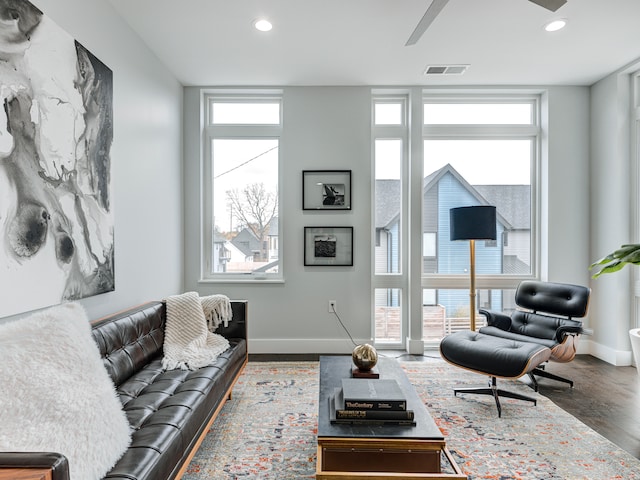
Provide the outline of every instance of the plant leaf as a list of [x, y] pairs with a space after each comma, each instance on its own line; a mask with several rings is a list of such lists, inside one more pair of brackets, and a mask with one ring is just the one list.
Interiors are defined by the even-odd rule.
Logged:
[[603, 274], [608, 273], [612, 273], [616, 272], [620, 270], [627, 264], [626, 262], [616, 261], [604, 267], [593, 275], [592, 278], [596, 278]]
[[614, 254], [610, 254], [593, 263], [589, 268], [589, 270], [599, 265], [604, 265], [616, 259], [613, 255]]

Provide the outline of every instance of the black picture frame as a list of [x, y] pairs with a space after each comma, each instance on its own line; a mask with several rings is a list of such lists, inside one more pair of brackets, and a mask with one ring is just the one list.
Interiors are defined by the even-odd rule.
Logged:
[[352, 198], [351, 191], [352, 187], [351, 178], [351, 170], [304, 170], [302, 173], [302, 196], [303, 210], [351, 210], [352, 206]]
[[304, 227], [304, 266], [353, 266], [353, 227], [323, 227]]

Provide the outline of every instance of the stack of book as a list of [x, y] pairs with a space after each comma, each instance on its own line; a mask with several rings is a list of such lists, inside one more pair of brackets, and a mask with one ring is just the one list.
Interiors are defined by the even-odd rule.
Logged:
[[334, 394], [330, 398], [330, 423], [345, 424], [394, 425], [415, 426], [414, 412], [407, 409], [407, 403], [404, 394], [395, 380], [387, 379], [367, 379], [346, 378], [341, 381], [343, 387], [335, 389]]

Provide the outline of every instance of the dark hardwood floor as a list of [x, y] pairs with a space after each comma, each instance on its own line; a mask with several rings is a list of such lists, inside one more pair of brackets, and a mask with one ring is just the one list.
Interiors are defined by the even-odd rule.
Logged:
[[574, 389], [565, 384], [544, 379], [539, 380], [539, 392], [550, 399], [559, 406], [608, 439], [636, 457], [640, 459], [640, 378], [635, 367], [616, 367], [589, 355], [578, 355], [574, 361], [566, 364], [550, 363], [547, 370], [574, 380]]
[[[640, 377], [634, 367], [616, 367], [589, 355], [579, 355], [571, 362], [566, 364], [550, 363], [547, 369], [551, 372], [574, 381], [573, 389], [567, 384], [543, 378], [538, 379], [539, 392], [609, 440], [640, 459]], [[319, 356], [315, 354], [297, 355], [282, 354], [284, 355], [250, 355], [250, 361], [317, 361]], [[402, 361], [421, 361], [422, 357], [396, 352], [383, 351], [386, 356], [402, 357]], [[437, 351], [425, 355], [438, 356]]]

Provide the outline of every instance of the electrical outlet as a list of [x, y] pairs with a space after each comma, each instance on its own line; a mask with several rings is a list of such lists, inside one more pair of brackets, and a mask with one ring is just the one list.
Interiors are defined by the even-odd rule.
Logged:
[[337, 312], [337, 302], [334, 300], [329, 300], [328, 303], [328, 312], [331, 313]]

